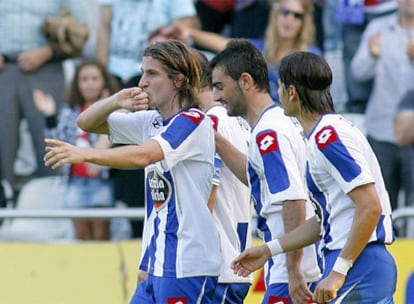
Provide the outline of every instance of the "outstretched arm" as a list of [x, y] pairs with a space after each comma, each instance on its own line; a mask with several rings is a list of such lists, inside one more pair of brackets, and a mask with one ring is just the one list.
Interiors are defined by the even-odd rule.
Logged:
[[248, 248], [243, 252], [232, 262], [231, 267], [236, 274], [244, 277], [261, 268], [272, 255], [281, 254], [279, 253], [293, 251], [307, 246], [314, 243], [319, 240], [320, 225], [315, 216], [306, 221], [306, 222], [295, 229], [276, 239], [259, 246]]
[[152, 163], [162, 160], [164, 156], [162, 149], [158, 142], [152, 139], [141, 145], [131, 145], [114, 148], [105, 149], [91, 148], [83, 148], [72, 145], [62, 141], [51, 139], [45, 139], [45, 143], [47, 144], [45, 157], [44, 158], [45, 165], [54, 169], [58, 169], [67, 163], [76, 164], [86, 162], [111, 167], [124, 169], [133, 168], [143, 168]]
[[130, 111], [144, 110], [148, 109], [148, 105], [149, 101], [148, 96], [141, 88], [137, 87], [124, 89], [111, 96], [94, 103], [81, 113], [77, 119], [78, 126], [86, 132], [94, 133], [109, 134], [109, 131], [107, 123], [107, 118], [112, 112], [123, 109]]

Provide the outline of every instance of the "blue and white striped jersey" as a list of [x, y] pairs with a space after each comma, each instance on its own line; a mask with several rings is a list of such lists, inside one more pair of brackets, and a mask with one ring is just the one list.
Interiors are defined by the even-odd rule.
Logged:
[[321, 248], [325, 247], [331, 250], [342, 249], [348, 237], [354, 217], [354, 203], [347, 194], [357, 187], [365, 184], [374, 183], [382, 208], [382, 214], [376, 229], [370, 238], [370, 242], [376, 242], [390, 244], [394, 239], [391, 216], [391, 209], [388, 194], [385, 188], [379, 165], [375, 155], [365, 137], [360, 131], [341, 115], [329, 113], [322, 116], [309, 135], [308, 148], [307, 184], [311, 194], [312, 199], [318, 210], [317, 214], [321, 220], [322, 234]]
[[178, 278], [201, 276], [219, 276], [221, 261], [220, 248], [218, 234], [211, 214], [207, 206], [207, 201], [211, 191], [215, 148], [214, 135], [211, 120], [207, 118], [205, 114], [195, 109], [179, 113], [166, 121], [163, 121], [157, 111], [141, 111], [127, 114], [123, 113], [112, 113], [108, 119], [108, 123], [113, 142], [133, 143], [140, 144], [151, 138], [159, 143], [164, 154], [164, 160], [145, 167], [146, 175], [146, 218], [144, 227], [141, 262], [139, 268], [155, 276]]
[[[248, 161], [248, 173], [251, 192], [255, 202], [255, 206], [258, 216], [258, 225], [264, 241], [269, 241], [286, 233], [285, 232], [282, 214], [283, 202], [289, 200], [306, 200], [306, 214], [307, 218], [313, 217], [314, 213], [312, 206], [308, 199], [305, 180], [306, 172], [306, 142], [300, 125], [295, 119], [285, 116], [282, 108], [274, 105], [266, 109], [262, 114], [255, 126], [252, 126], [252, 131], [249, 148]], [[273, 257], [267, 264], [265, 268], [266, 282], [268, 284], [289, 282], [286, 261], [286, 254], [281, 254]], [[305, 278], [309, 282], [317, 281], [320, 277], [320, 270], [318, 266], [315, 245], [303, 248], [303, 254], [301, 265]]]

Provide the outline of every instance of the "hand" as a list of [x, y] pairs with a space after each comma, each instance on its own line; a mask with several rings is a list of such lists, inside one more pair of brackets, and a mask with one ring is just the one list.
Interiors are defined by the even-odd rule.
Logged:
[[18, 57], [18, 64], [21, 69], [22, 70], [26, 72], [30, 72], [34, 71], [38, 69], [42, 66], [49, 60], [52, 58], [53, 54], [52, 49], [48, 46], [44, 47], [34, 49], [20, 53]]
[[308, 304], [310, 299], [312, 299], [312, 294], [307, 285], [303, 272], [300, 269], [296, 271], [289, 271], [289, 279], [288, 281], [289, 293], [294, 304]]
[[333, 270], [326, 278], [319, 282], [314, 292], [313, 299], [315, 301], [318, 303], [325, 303], [331, 301], [337, 297], [337, 292], [343, 285], [345, 280], [345, 276], [334, 271]]
[[235, 274], [237, 274], [240, 276], [246, 277], [255, 271], [259, 269], [270, 259], [271, 255], [270, 251], [267, 245], [263, 245], [249, 248], [242, 252], [231, 264], [231, 268]]
[[46, 94], [42, 91], [38, 89], [34, 89], [32, 93], [34, 102], [39, 111], [43, 113], [43, 115], [47, 116], [51, 116], [56, 114], [56, 104], [53, 98], [50, 94]]
[[137, 285], [146, 280], [147, 280], [148, 276], [148, 273], [144, 271], [139, 271], [137, 278]]
[[369, 49], [370, 53], [373, 57], [377, 58], [380, 56], [381, 52], [381, 32], [380, 34], [379, 32], [374, 35], [370, 37], [369, 42]]
[[120, 108], [125, 109], [132, 111], [143, 110], [147, 110], [149, 107], [149, 98], [148, 94], [138, 87], [131, 88], [123, 89], [114, 95]]
[[171, 27], [175, 30], [175, 34], [178, 38], [180, 40], [186, 43], [188, 43], [192, 37], [191, 36], [192, 27], [190, 26], [186, 23], [179, 20], [174, 20]]
[[85, 158], [82, 152], [86, 149], [77, 147], [62, 141], [51, 139], [45, 139], [45, 143], [49, 146], [46, 146], [46, 153], [44, 157], [44, 162], [46, 166], [50, 167], [55, 170], [60, 168], [67, 163], [76, 164], [85, 162]]

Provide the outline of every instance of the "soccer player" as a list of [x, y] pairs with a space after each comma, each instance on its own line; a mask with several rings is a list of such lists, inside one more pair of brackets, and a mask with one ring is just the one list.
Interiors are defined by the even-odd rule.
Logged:
[[[211, 61], [214, 98], [225, 105], [230, 116], [244, 116], [252, 129], [249, 144], [248, 156], [240, 152], [220, 135], [216, 133], [216, 150], [227, 165], [238, 178], [250, 187], [258, 217], [258, 226], [264, 241], [269, 241], [297, 227], [314, 214], [311, 204], [307, 199], [305, 183], [305, 140], [302, 136], [299, 123], [283, 114], [283, 109], [275, 105], [269, 93], [269, 83], [266, 63], [260, 51], [246, 40], [241, 39], [230, 41], [225, 49], [214, 57]], [[313, 245], [301, 250], [269, 259], [265, 268], [266, 292], [262, 303], [274, 303], [283, 302], [306, 303], [312, 296], [309, 285], [320, 278], [320, 271], [318, 267], [315, 247]]]
[[[138, 87], [124, 89], [90, 107], [77, 118], [80, 127], [91, 132], [106, 133], [110, 134], [113, 142], [138, 144], [109, 149], [90, 149], [75, 147], [63, 142], [51, 139], [45, 139], [48, 146], [45, 158], [45, 164], [56, 169], [67, 163], [89, 162], [119, 168], [146, 168], [146, 217], [142, 244], [143, 250], [139, 269], [149, 274], [148, 278], [139, 284], [130, 303], [211, 303], [221, 266], [221, 258], [218, 234], [210, 211], [207, 206], [207, 201], [211, 191], [215, 152], [214, 135], [211, 120], [200, 110], [192, 108], [194, 93], [200, 86], [200, 65], [195, 53], [182, 43], [175, 41], [153, 43], [144, 50], [142, 70], [143, 74]], [[137, 111], [148, 108], [155, 110]], [[128, 112], [119, 112], [124, 108]]]
[[390, 244], [394, 238], [392, 226], [390, 202], [376, 157], [363, 134], [341, 115], [335, 113], [329, 89], [332, 82], [332, 74], [328, 64], [322, 57], [307, 52], [298, 52], [287, 56], [281, 61], [279, 95], [286, 114], [298, 118], [308, 136], [307, 157], [307, 184], [314, 204], [317, 210], [316, 215], [295, 230], [271, 241], [266, 244], [248, 249], [239, 256], [232, 264], [234, 271], [243, 276], [261, 267], [269, 257], [300, 248], [316, 241], [321, 237], [320, 246], [325, 262], [324, 273], [313, 294], [313, 300], [319, 303], [393, 303], [393, 296], [396, 286], [396, 266], [393, 258], [387, 250], [384, 244]]
[[[216, 153], [215, 164], [216, 169], [213, 178], [213, 187], [209, 201], [209, 206], [219, 232], [222, 251], [222, 258], [221, 273], [218, 280], [218, 285], [215, 292], [213, 303], [242, 304], [249, 290], [253, 277], [242, 277], [235, 274], [230, 267], [232, 260], [236, 257], [246, 248], [250, 248], [252, 243], [251, 226], [251, 201], [249, 188], [241, 182], [222, 161]], [[247, 123], [240, 117], [229, 117], [225, 108], [220, 102], [215, 101], [211, 87], [211, 72], [207, 58], [202, 53], [198, 53], [202, 69], [201, 88], [195, 100], [198, 107], [210, 117], [216, 131], [230, 142], [242, 153], [247, 154], [249, 130]]]

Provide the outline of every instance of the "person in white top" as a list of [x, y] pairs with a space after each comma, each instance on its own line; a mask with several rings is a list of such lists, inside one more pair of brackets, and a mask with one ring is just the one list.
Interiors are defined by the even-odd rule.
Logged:
[[[311, 204], [307, 199], [305, 183], [305, 142], [298, 123], [283, 114], [283, 110], [274, 103], [269, 93], [269, 83], [266, 63], [261, 53], [248, 40], [239, 39], [230, 41], [225, 49], [214, 57], [211, 61], [214, 98], [225, 105], [230, 116], [243, 116], [251, 127], [248, 155], [243, 154], [221, 136], [216, 133], [216, 150], [227, 165], [239, 179], [249, 186], [258, 216], [258, 227], [264, 241], [268, 241], [296, 228], [314, 213]], [[265, 269], [266, 292], [262, 303], [306, 303], [311, 297], [312, 282], [316, 282], [320, 277], [320, 270], [318, 266], [315, 246], [313, 245], [302, 250], [268, 259]]]
[[[217, 153], [215, 159], [215, 173], [213, 177], [213, 187], [209, 201], [209, 206], [219, 232], [222, 251], [222, 259], [221, 270], [214, 298], [214, 303], [242, 304], [253, 280], [253, 276], [243, 277], [234, 274], [230, 267], [231, 261], [241, 253], [244, 249], [252, 246], [251, 222], [252, 210], [249, 188], [240, 181], [222, 161]], [[211, 71], [208, 60], [200, 51], [199, 57], [202, 70], [201, 83], [201, 90], [196, 95], [195, 102], [201, 110], [207, 114], [213, 122], [214, 129], [242, 152], [246, 154], [248, 147], [248, 138], [246, 134], [249, 130], [246, 122], [240, 117], [229, 117], [225, 108], [220, 102], [214, 100], [211, 84]]]
[[318, 303], [392, 303], [396, 285], [396, 266], [393, 258], [384, 246], [393, 242], [394, 238], [389, 197], [385, 188], [378, 161], [367, 140], [361, 132], [341, 115], [334, 113], [334, 108], [329, 89], [332, 82], [332, 73], [327, 62], [320, 56], [304, 52], [297, 52], [283, 58], [280, 68], [280, 78], [279, 95], [286, 114], [298, 118], [308, 136], [307, 157], [307, 183], [317, 214], [292, 232], [278, 237], [264, 245], [248, 249], [232, 262], [232, 267], [236, 274], [245, 275], [258, 268], [271, 256], [297, 249], [320, 240], [320, 248], [325, 260], [323, 276], [317, 286], [312, 299]]
[[211, 120], [200, 110], [193, 108], [193, 94], [200, 86], [200, 65], [195, 53], [184, 44], [177, 41], [153, 43], [145, 49], [143, 57], [143, 74], [138, 87], [124, 89], [89, 108], [79, 116], [77, 122], [82, 129], [93, 132], [110, 134], [113, 142], [133, 145], [109, 149], [78, 148], [57, 140], [45, 139], [48, 146], [45, 158], [45, 164], [56, 169], [67, 163], [89, 162], [119, 168], [146, 168], [146, 214], [142, 246], [143, 250], [139, 269], [149, 274], [147, 279], [139, 284], [130, 303], [198, 303], [211, 303], [221, 266], [221, 257], [218, 233], [206, 202], [211, 192], [215, 150], [213, 130]]

